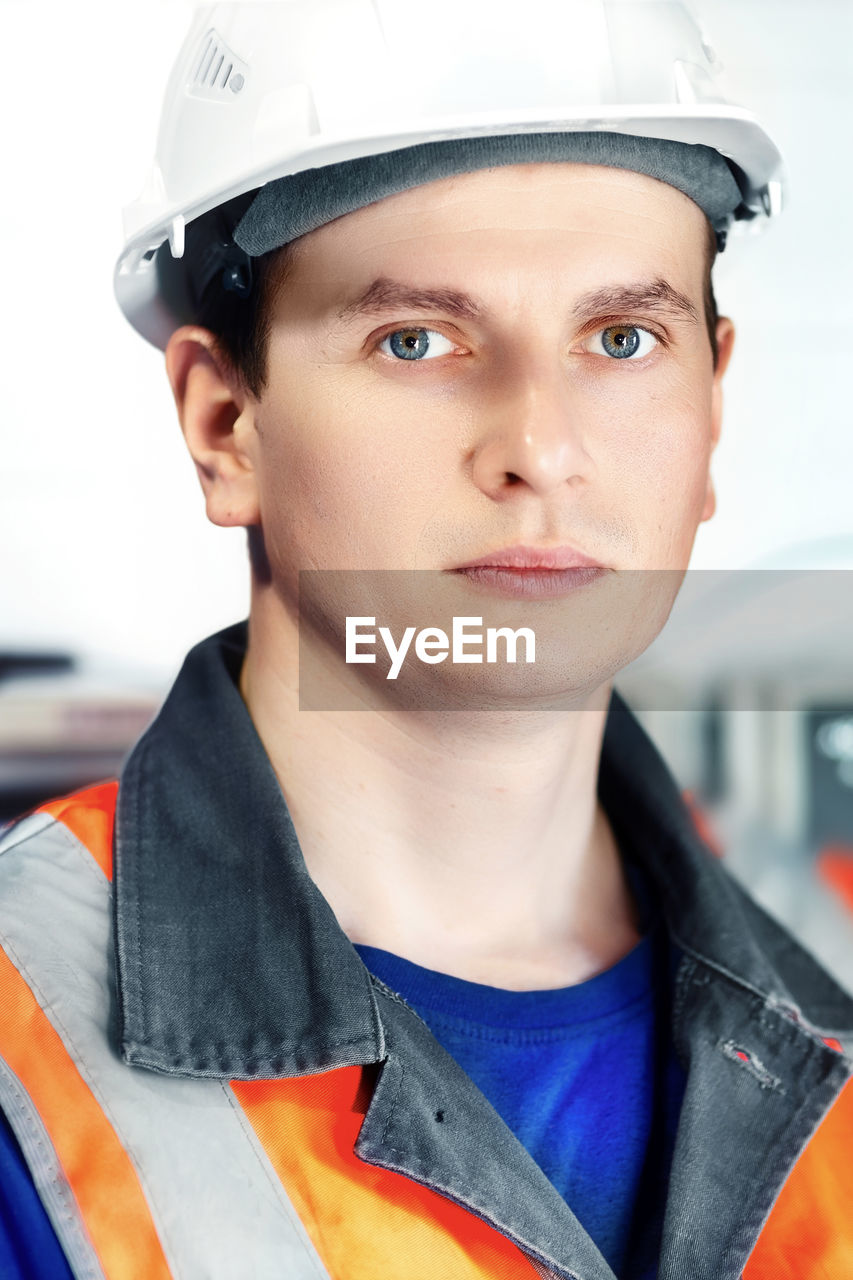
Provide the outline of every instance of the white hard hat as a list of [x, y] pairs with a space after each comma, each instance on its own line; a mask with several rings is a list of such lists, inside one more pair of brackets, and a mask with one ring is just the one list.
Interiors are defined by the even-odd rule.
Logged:
[[[357, 194], [325, 208], [312, 223], [291, 218], [290, 237], [392, 191], [455, 170], [445, 159], [456, 143], [487, 158], [462, 163], [462, 169], [495, 162], [485, 138], [505, 142], [509, 149], [497, 163], [517, 162], [512, 158], [575, 158], [639, 169], [673, 182], [704, 206], [722, 241], [724, 223], [766, 217], [781, 209], [784, 175], [781, 153], [752, 114], [721, 96], [717, 57], [682, 4], [664, 0], [427, 0], [424, 5], [401, 5], [398, 0], [254, 0], [205, 6], [195, 16], [167, 87], [153, 171], [143, 194], [125, 210], [126, 244], [116, 267], [115, 292], [128, 321], [146, 338], [162, 348], [177, 325], [190, 318], [164, 279], [164, 254], [170, 255], [172, 276], [184, 254], [186, 225], [217, 208], [236, 210], [210, 259], [214, 271], [229, 270], [228, 237], [264, 186], [266, 206], [278, 208], [291, 175], [304, 175], [288, 197], [304, 196], [308, 171], [320, 171], [340, 187], [351, 172], [359, 178]], [[735, 198], [722, 217], [666, 168], [672, 143], [710, 149], [725, 159]], [[412, 157], [438, 156], [436, 163], [385, 184], [363, 180], [368, 157]], [[663, 172], [620, 156], [636, 138], [662, 140]], [[256, 210], [252, 232], [242, 237], [247, 254], [257, 254], [288, 238], [264, 243]], [[585, 152], [577, 157], [558, 150], [566, 141], [584, 142]]]

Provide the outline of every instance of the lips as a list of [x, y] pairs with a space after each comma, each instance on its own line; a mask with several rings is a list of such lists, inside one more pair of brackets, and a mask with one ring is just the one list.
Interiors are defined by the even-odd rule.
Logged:
[[572, 547], [539, 548], [519, 545], [493, 552], [458, 567], [454, 572], [463, 577], [472, 585], [490, 594], [512, 599], [544, 599], [564, 596], [595, 581], [607, 571], [595, 560]]
[[457, 572], [483, 567], [496, 567], [512, 571], [556, 571], [580, 568], [588, 568], [599, 569], [604, 568], [597, 561], [572, 547], [564, 546], [549, 548], [539, 548], [522, 545], [518, 545], [499, 550], [465, 563], [457, 568]]

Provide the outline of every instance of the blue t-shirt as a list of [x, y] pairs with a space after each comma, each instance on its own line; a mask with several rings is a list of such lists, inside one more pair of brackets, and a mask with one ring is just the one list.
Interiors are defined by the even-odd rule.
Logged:
[[556, 990], [509, 991], [463, 980], [424, 968], [380, 949], [356, 947], [369, 970], [399, 995], [422, 1017], [438, 1040], [477, 1085], [570, 1206], [620, 1280], [643, 1280], [656, 1276], [660, 1234], [675, 1130], [685, 1079], [670, 1045], [668, 1006], [671, 962], [663, 924], [658, 924], [615, 966], [580, 984]]

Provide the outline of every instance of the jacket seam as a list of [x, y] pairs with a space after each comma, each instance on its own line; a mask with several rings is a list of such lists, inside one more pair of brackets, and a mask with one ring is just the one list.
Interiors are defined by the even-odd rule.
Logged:
[[[563, 1268], [552, 1259], [547, 1257], [523, 1238], [503, 1228], [483, 1209], [473, 1201], [463, 1199], [455, 1195], [441, 1183], [422, 1176], [414, 1178], [410, 1169], [404, 1166], [400, 1166], [390, 1161], [383, 1161], [382, 1166], [400, 1174], [439, 1194], [444, 1198], [471, 1213], [517, 1247], [522, 1253], [536, 1259], [557, 1275], [568, 1280], [583, 1280], [575, 1270]], [[388, 1149], [391, 1154], [399, 1156], [403, 1154], [389, 1145]]]
[[[673, 1025], [680, 1018], [687, 995], [686, 989], [691, 979], [700, 966], [710, 971], [715, 975], [761, 1002], [762, 1013], [772, 1012], [781, 1016], [789, 1026], [811, 1043], [828, 1050], [820, 1029], [811, 1025], [802, 1013], [798, 1004], [791, 998], [789, 1003], [770, 993], [763, 991], [685, 944], [673, 935], [675, 942], [690, 960], [692, 968], [681, 976], [676, 974], [676, 993], [673, 1008]], [[850, 1055], [831, 1050], [836, 1057], [850, 1060]], [[842, 1035], [851, 1033], [842, 1029]]]
[[207, 1079], [253, 1081], [259, 1079], [301, 1077], [354, 1066], [363, 1066], [383, 1059], [372, 1058], [373, 1041], [365, 1036], [354, 1040], [337, 1041], [334, 1048], [361, 1048], [371, 1050], [371, 1056], [366, 1060], [362, 1053], [352, 1057], [351, 1061], [333, 1061], [325, 1062], [307, 1069], [273, 1059], [259, 1059], [255, 1061], [256, 1070], [241, 1072], [239, 1063], [226, 1066], [215, 1065], [210, 1068], [190, 1065], [174, 1060], [166, 1062], [156, 1056], [139, 1051], [151, 1048], [145, 1041], [123, 1041], [124, 1056], [129, 1065], [158, 1072], [163, 1075]]
[[[398, 1058], [394, 1058], [399, 1067], [399, 1071], [396, 1088], [389, 1104], [388, 1114], [382, 1132], [380, 1141], [384, 1146], [388, 1139], [388, 1133], [392, 1123], [402, 1088], [403, 1081], [405, 1073], [405, 1067], [403, 1061]], [[396, 1155], [400, 1155], [404, 1154], [389, 1145], [389, 1149]]]
[[[684, 942], [678, 933], [673, 932], [671, 936], [676, 945], [697, 964], [713, 971], [728, 982], [740, 988], [760, 1000], [766, 1007], [778, 1009], [783, 1014], [786, 1010], [799, 1012], [799, 1007], [788, 992], [790, 1004], [786, 1002], [773, 993], [763, 990], [729, 969]], [[803, 1024], [793, 1023], [805, 1031]]]

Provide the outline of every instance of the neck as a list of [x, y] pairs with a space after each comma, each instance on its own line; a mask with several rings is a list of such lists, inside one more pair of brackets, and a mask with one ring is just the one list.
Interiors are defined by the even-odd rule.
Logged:
[[421, 965], [473, 981], [514, 989], [558, 987], [581, 981], [617, 962], [638, 940], [636, 915], [611, 829], [595, 795], [607, 699], [599, 695], [574, 711], [439, 714], [368, 711], [299, 711], [295, 642], [253, 607], [249, 646], [240, 689], [282, 788], [310, 874], [330, 904], [350, 940], [390, 951]]

